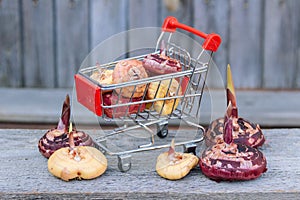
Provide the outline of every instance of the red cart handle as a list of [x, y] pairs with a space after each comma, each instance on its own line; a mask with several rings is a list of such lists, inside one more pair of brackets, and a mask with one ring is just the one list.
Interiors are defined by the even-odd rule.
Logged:
[[177, 27], [178, 28], [185, 30], [201, 37], [206, 40], [204, 42], [202, 45], [203, 49], [212, 51], [216, 52], [221, 42], [221, 37], [217, 34], [213, 33], [207, 34], [200, 31], [196, 29], [186, 25], [178, 22], [178, 20], [174, 17], [170, 16], [165, 19], [165, 20], [162, 27], [163, 31], [168, 32], [175, 32]]

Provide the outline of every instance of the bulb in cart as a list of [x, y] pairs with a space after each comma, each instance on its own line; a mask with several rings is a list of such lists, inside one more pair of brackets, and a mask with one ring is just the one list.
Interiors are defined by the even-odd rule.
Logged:
[[[118, 157], [118, 168], [123, 172], [129, 170], [131, 166], [131, 154], [165, 148], [165, 142], [174, 137], [179, 138], [180, 133], [184, 132], [182, 128], [191, 127], [181, 140], [176, 140], [176, 146], [183, 146], [186, 152], [194, 152], [197, 143], [202, 142], [204, 129], [200, 122], [200, 113], [202, 94], [207, 87], [206, 80], [209, 69], [213, 63], [211, 57], [220, 44], [221, 40], [217, 34], [206, 34], [180, 23], [174, 17], [167, 17], [162, 27], [158, 29], [148, 28], [131, 30], [113, 36], [93, 50], [84, 61], [79, 71], [75, 76], [75, 89], [76, 93], [74, 101], [95, 117], [89, 119], [96, 120], [95, 124], [99, 125], [99, 136], [96, 140], [99, 147], [102, 151], [109, 155]], [[176, 31], [177, 28], [185, 30], [204, 39], [202, 44], [183, 33]], [[120, 38], [130, 39], [130, 49], [125, 49], [125, 52], [121, 52], [121, 44]], [[100, 128], [108, 122], [117, 125], [107, 132]], [[169, 122], [178, 124], [178, 130], [169, 130]], [[131, 142], [123, 144], [126, 140]], [[220, 85], [222, 85], [220, 77]]]

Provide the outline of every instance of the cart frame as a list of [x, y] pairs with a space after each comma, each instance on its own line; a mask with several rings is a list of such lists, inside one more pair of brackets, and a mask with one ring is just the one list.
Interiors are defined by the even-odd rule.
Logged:
[[[97, 70], [113, 69], [120, 60], [96, 66], [85, 68], [79, 71], [75, 76], [77, 99], [80, 103], [103, 119], [109, 121], [117, 121], [124, 122], [124, 126], [115, 129], [111, 132], [104, 135], [96, 139], [97, 144], [102, 151], [109, 155], [118, 157], [118, 168], [123, 172], [128, 171], [131, 167], [131, 154], [139, 152], [167, 148], [171, 144], [155, 145], [155, 136], [162, 138], [168, 136], [168, 121], [174, 119], [181, 119], [185, 124], [198, 128], [197, 135], [194, 139], [182, 142], [175, 143], [175, 146], [183, 146], [186, 152], [195, 152], [197, 144], [203, 140], [204, 127], [193, 120], [199, 118], [201, 100], [212, 55], [218, 48], [221, 42], [221, 37], [214, 33], [206, 34], [186, 25], [179, 23], [175, 17], [167, 17], [164, 22], [162, 28], [162, 32], [157, 41], [156, 48], [152, 54], [164, 54], [181, 62], [182, 70], [179, 72], [160, 75], [118, 84], [102, 85], [98, 82], [90, 78], [91, 74]], [[139, 145], [138, 148], [117, 152], [112, 151], [106, 146], [106, 141], [109, 137], [133, 130], [138, 128], [142, 128], [149, 133], [150, 143]], [[197, 58], [192, 58], [189, 52], [171, 41], [172, 35], [178, 27], [201, 37], [205, 40], [202, 46], [202, 50]], [[162, 82], [162, 81], [169, 80], [168, 94], [171, 83], [177, 81], [180, 85], [174, 94], [158, 98], [157, 94]], [[163, 103], [163, 107], [168, 100], [173, 102], [172, 113], [165, 115], [162, 114], [162, 110], [158, 111], [153, 109], [154, 104], [159, 101]], [[104, 105], [102, 95], [109, 91], [117, 91], [117, 102], [110, 105]], [[134, 90], [140, 85], [145, 85], [146, 89], [140, 101], [132, 102]], [[158, 87], [153, 99], [146, 99], [146, 92], [149, 85], [154, 82], [158, 83]], [[122, 89], [130, 87], [134, 89], [128, 101], [124, 102], [120, 102]], [[201, 59], [202, 54], [208, 51], [210, 52], [209, 60], [203, 62]], [[132, 106], [138, 106], [137, 112], [133, 114], [129, 114], [129, 108]], [[113, 118], [108, 118], [105, 114], [105, 109], [110, 109], [113, 114]], [[127, 60], [134, 59], [141, 60], [147, 55], [139, 55], [139, 56], [128, 58]], [[121, 109], [124, 115], [115, 117], [114, 113]], [[171, 33], [166, 42], [162, 38], [166, 32]], [[151, 105], [147, 109], [141, 110], [142, 104]], [[157, 126], [156, 132], [149, 128], [152, 124]], [[129, 122], [134, 122], [134, 125], [129, 126]], [[179, 101], [179, 106], [176, 106], [176, 101]], [[162, 45], [167, 47], [159, 49]]]

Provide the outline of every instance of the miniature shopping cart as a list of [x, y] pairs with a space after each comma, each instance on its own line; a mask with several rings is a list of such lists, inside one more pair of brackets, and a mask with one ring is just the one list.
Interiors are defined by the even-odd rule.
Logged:
[[[159, 54], [163, 53], [168, 56], [179, 61], [182, 68], [180, 71], [172, 73], [152, 76], [146, 78], [115, 84], [101, 84], [90, 77], [96, 71], [109, 70], [113, 70], [118, 62], [132, 59], [143, 60], [147, 54], [138, 54], [132, 57], [119, 59], [113, 61], [109, 63], [96, 65], [91, 67], [86, 67], [80, 70], [75, 76], [76, 92], [78, 102], [94, 113], [100, 118], [107, 121], [117, 121], [123, 125], [96, 139], [97, 143], [102, 151], [109, 155], [118, 156], [118, 166], [121, 171], [128, 171], [131, 167], [131, 154], [133, 153], [158, 149], [169, 147], [170, 145], [160, 141], [168, 136], [168, 125], [170, 120], [179, 120], [188, 126], [191, 126], [197, 129], [197, 134], [190, 140], [175, 143], [176, 146], [183, 146], [185, 151], [190, 152], [194, 152], [197, 144], [203, 140], [204, 129], [198, 122], [200, 115], [200, 106], [203, 92], [208, 71], [211, 62], [212, 53], [217, 50], [221, 42], [220, 36], [214, 33], [208, 34], [203, 33], [193, 28], [180, 23], [173, 17], [167, 17], [164, 22], [162, 27], [162, 31], [157, 41], [156, 48], [152, 50], [151, 54]], [[149, 143], [139, 145], [133, 149], [128, 149], [120, 151], [113, 151], [106, 145], [106, 140], [113, 136], [122, 137], [123, 134], [134, 129], [141, 129], [147, 132]], [[173, 35], [178, 27], [204, 39], [202, 46], [197, 46], [197, 55], [190, 51], [180, 45], [181, 41], [173, 40]], [[155, 98], [148, 99], [146, 93], [148, 88], [151, 83], [158, 83], [158, 90], [162, 82], [168, 80], [170, 84], [174, 81], [178, 81], [180, 89], [171, 95], [163, 97], [156, 97], [158, 91], [155, 92]], [[155, 103], [159, 101], [163, 106], [171, 100], [174, 102], [179, 101], [178, 105], [173, 104], [171, 113], [163, 114], [161, 110], [153, 109]], [[117, 91], [116, 101], [110, 105], [105, 104], [103, 100], [105, 94], [111, 91]], [[133, 101], [133, 94], [136, 88], [144, 84], [146, 88], [142, 98], [138, 101]], [[129, 101], [121, 101], [121, 91], [129, 87], [133, 88], [133, 91], [129, 98]], [[108, 110], [114, 113], [122, 110], [122, 115], [108, 117], [104, 112]], [[135, 106], [136, 112], [129, 114], [130, 106]], [[156, 130], [151, 129], [150, 126], [156, 126]], [[142, 105], [146, 105], [146, 109], [141, 109]]]

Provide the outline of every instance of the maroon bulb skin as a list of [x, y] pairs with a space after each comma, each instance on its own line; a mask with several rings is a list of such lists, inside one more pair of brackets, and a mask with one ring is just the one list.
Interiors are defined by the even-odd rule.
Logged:
[[[140, 112], [143, 112], [145, 108], [145, 103], [142, 103], [138, 104], [134, 104], [127, 106], [121, 106], [113, 108], [105, 108], [104, 111], [107, 117], [112, 118], [116, 118], [128, 116], [128, 115]], [[103, 94], [103, 104], [104, 106], [108, 106], [122, 104], [126, 103], [142, 101], [143, 99], [142, 97], [132, 98], [127, 98], [117, 94], [114, 92], [109, 92], [111, 93], [107, 93]]]
[[255, 148], [251, 147], [241, 144], [233, 144], [235, 143], [228, 144], [224, 142], [221, 142], [209, 147], [203, 152], [201, 157], [199, 161], [199, 166], [201, 169], [203, 174], [209, 178], [216, 181], [236, 181], [251, 180], [260, 177], [263, 173], [267, 171], [267, 162], [265, 157], [262, 152]]
[[[51, 129], [46, 132], [40, 139], [38, 143], [38, 148], [40, 152], [44, 157], [48, 158], [57, 150], [64, 147], [70, 147], [69, 142], [69, 134], [61, 132], [61, 134], [56, 134], [60, 132], [56, 129]], [[79, 131], [73, 130], [73, 134], [75, 146], [91, 146], [95, 147], [96, 146], [94, 142], [90, 136], [84, 132], [83, 131]], [[56, 133], [55, 135], [54, 133], [55, 131]]]
[[[265, 143], [265, 138], [259, 126], [260, 125], [254, 124], [243, 118], [238, 117], [233, 120], [233, 143], [237, 143], [246, 145], [252, 147], [256, 148], [261, 146]], [[224, 118], [220, 118], [215, 120], [209, 125], [204, 135], [206, 146], [210, 146], [215, 144], [219, 141], [223, 141], [224, 122]]]
[[228, 181], [245, 180], [249, 180], [257, 178], [263, 173], [267, 171], [267, 162], [265, 157], [263, 153], [256, 148], [240, 143], [235, 143], [233, 137], [234, 139], [234, 133], [239, 131], [239, 129], [243, 129], [247, 130], [246, 125], [240, 123], [245, 123], [239, 118], [233, 117], [232, 114], [231, 104], [229, 104], [226, 114], [223, 121], [223, 129], [221, 136], [223, 136], [223, 139], [218, 139], [216, 143], [206, 148], [202, 154], [199, 161], [199, 165], [201, 169], [203, 174], [213, 180], [220, 181], [224, 180]]
[[182, 70], [180, 62], [177, 60], [161, 54], [148, 54], [143, 60], [143, 66], [148, 72], [151, 76], [158, 75], [173, 73], [179, 72]]

